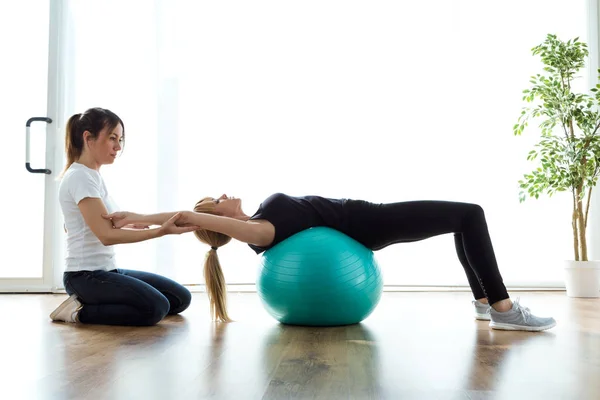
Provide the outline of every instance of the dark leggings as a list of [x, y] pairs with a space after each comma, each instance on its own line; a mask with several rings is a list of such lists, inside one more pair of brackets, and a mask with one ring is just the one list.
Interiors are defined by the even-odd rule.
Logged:
[[147, 326], [156, 324], [168, 314], [176, 314], [181, 312], [189, 306], [191, 301], [191, 293], [180, 284], [160, 275], [147, 272], [122, 269], [107, 271], [90, 271], [64, 272], [63, 279], [66, 292], [70, 295], [75, 293], [83, 306], [79, 314], [79, 322], [90, 324]]
[[483, 209], [475, 204], [445, 201], [415, 201], [381, 204], [351, 199], [345, 206], [349, 220], [349, 235], [374, 251], [382, 249], [392, 244], [418, 241], [444, 234], [453, 233], [458, 257], [466, 273], [473, 294], [476, 299], [487, 297], [490, 304], [509, 297], [498, 268]]

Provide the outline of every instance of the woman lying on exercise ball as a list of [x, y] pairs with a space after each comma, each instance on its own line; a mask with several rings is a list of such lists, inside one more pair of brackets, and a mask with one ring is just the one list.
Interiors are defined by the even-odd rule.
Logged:
[[[250, 217], [241, 209], [241, 200], [223, 195], [218, 198], [204, 198], [197, 203], [193, 211], [184, 211], [177, 222], [178, 226], [198, 226], [203, 228], [194, 232], [197, 238], [211, 247], [205, 262], [204, 273], [213, 316], [222, 321], [229, 321], [225, 301], [226, 287], [216, 251], [233, 238], [246, 243], [258, 254], [269, 249], [292, 235], [311, 227], [324, 226], [339, 230], [375, 252], [392, 244], [417, 241], [453, 232], [458, 257], [465, 270], [474, 298], [474, 304], [477, 318], [489, 320], [491, 328], [509, 330], [541, 331], [554, 327], [556, 323], [553, 318], [542, 318], [532, 315], [528, 308], [521, 306], [518, 301], [511, 301], [498, 268], [483, 209], [475, 204], [445, 201], [415, 201], [381, 204], [349, 199], [331, 199], [318, 196], [293, 197], [277, 192], [264, 200], [257, 211]], [[135, 223], [161, 225], [176, 213], [142, 215], [126, 212], [118, 212], [106, 216], [116, 228]]]

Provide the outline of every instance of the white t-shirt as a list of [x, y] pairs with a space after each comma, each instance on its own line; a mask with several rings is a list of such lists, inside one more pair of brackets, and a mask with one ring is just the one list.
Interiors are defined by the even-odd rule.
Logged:
[[87, 225], [77, 204], [85, 198], [98, 198], [103, 201], [109, 213], [118, 211], [116, 204], [110, 197], [103, 179], [98, 171], [79, 163], [73, 163], [64, 174], [59, 187], [59, 200], [67, 232], [67, 243], [65, 272], [69, 272], [85, 270], [111, 270], [116, 268], [115, 253], [113, 246], [104, 246]]

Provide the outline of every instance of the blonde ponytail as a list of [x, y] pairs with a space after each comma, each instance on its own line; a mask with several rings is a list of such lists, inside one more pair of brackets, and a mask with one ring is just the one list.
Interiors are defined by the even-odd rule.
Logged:
[[210, 304], [211, 319], [224, 322], [232, 322], [227, 312], [227, 289], [225, 279], [220, 264], [219, 258], [215, 249], [210, 249], [206, 255], [204, 267], [204, 277]]
[[[216, 232], [202, 229], [193, 232], [198, 240], [212, 247], [205, 256], [203, 273], [210, 305], [211, 316], [213, 320], [224, 322], [230, 322], [232, 321], [228, 315], [227, 308], [227, 288], [217, 252], [218, 248], [228, 243], [232, 237]], [[202, 212], [214, 214], [215, 203], [212, 198], [207, 197], [197, 202], [194, 208], [194, 212]]]

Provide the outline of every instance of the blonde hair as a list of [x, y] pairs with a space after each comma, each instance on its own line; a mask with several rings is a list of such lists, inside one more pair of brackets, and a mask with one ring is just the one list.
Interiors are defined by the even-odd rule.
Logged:
[[[231, 237], [221, 233], [202, 229], [193, 231], [198, 240], [212, 247], [205, 256], [204, 269], [204, 276], [207, 293], [209, 298], [211, 317], [215, 320], [225, 322], [232, 322], [227, 312], [227, 291], [226, 284], [216, 249], [232, 241]], [[194, 212], [199, 212], [215, 214], [215, 202], [213, 198], [207, 197], [197, 202], [194, 208]]]

